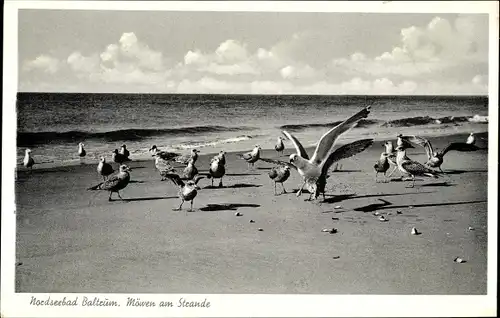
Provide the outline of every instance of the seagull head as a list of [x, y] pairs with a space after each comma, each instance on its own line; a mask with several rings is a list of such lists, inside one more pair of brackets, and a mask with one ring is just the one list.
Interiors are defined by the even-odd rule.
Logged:
[[80, 142], [78, 145], [81, 147], [85, 146], [84, 145], [84, 143]]
[[193, 181], [191, 180], [187, 182], [187, 186], [194, 189], [198, 190], [202, 189]]
[[115, 154], [118, 154], [118, 149], [116, 149], [112, 152]]
[[470, 136], [474, 136], [474, 133], [472, 132], [471, 131]]
[[119, 169], [121, 171], [119, 172], [124, 172], [131, 171], [130, 167], [129, 167], [126, 165], [121, 165]]
[[290, 163], [292, 163], [297, 159], [298, 155], [296, 154], [291, 154], [289, 158]]
[[290, 167], [286, 165], [284, 167], [285, 170], [290, 170]]
[[221, 155], [225, 155], [227, 153], [223, 150], [222, 150], [218, 153]]
[[26, 149], [25, 152], [27, 154], [31, 153], [33, 151], [30, 149]]
[[106, 163], [104, 162], [106, 162], [104, 157], [102, 155], [100, 158], [100, 162]]
[[126, 145], [124, 143], [121, 147], [125, 149], [126, 149]]
[[196, 149], [192, 149], [191, 152], [194, 154], [199, 152], [200, 151]]
[[151, 151], [155, 150], [158, 148], [156, 147], [158, 146], [154, 145], [148, 150]]
[[405, 148], [401, 146], [398, 146], [394, 149], [397, 151], [404, 151], [405, 149]]
[[398, 138], [402, 138], [404, 136], [402, 134], [398, 134], [397, 137]]

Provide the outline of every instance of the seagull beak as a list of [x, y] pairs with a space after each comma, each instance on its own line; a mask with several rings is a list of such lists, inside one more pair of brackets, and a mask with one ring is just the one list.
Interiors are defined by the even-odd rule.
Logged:
[[195, 185], [195, 189], [200, 190], [202, 189], [197, 185]]

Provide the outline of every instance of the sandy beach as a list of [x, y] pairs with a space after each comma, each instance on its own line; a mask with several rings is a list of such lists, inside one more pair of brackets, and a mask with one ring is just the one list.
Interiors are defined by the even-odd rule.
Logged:
[[[36, 169], [32, 173], [19, 169], [16, 182], [17, 227], [16, 262], [16, 292], [169, 293], [260, 293], [345, 294], [485, 294], [487, 278], [487, 186], [488, 152], [484, 150], [469, 153], [449, 152], [442, 167], [447, 174], [439, 179], [419, 178], [414, 188], [405, 188], [408, 182], [375, 183], [373, 165], [384, 149], [377, 140], [372, 147], [357, 156], [341, 161], [341, 170], [330, 174], [325, 201], [305, 202], [307, 193], [297, 198], [294, 193], [302, 182], [296, 170], [285, 184], [288, 194], [273, 196], [273, 184], [266, 173], [274, 165], [259, 161], [251, 171], [236, 153], [227, 153], [226, 175], [223, 188], [209, 188], [211, 180], [200, 180], [201, 190], [194, 202], [195, 211], [186, 213], [190, 203], [185, 203], [182, 211], [171, 211], [179, 205], [176, 186], [170, 181], [161, 181], [152, 160], [130, 162], [132, 182], [121, 193], [125, 201], [107, 202], [107, 192], [86, 191], [89, 187], [101, 181], [93, 161], [83, 165]], [[435, 148], [443, 148], [448, 142], [465, 140], [466, 134], [431, 138]], [[201, 173], [206, 173], [211, 155], [200, 155], [196, 165]], [[408, 149], [408, 157], [425, 163], [424, 149]], [[277, 158], [275, 150], [263, 150], [262, 157]], [[286, 142], [285, 156], [294, 153], [290, 142]], [[321, 231], [329, 227], [339, 230], [334, 235]], [[380, 222], [375, 212], [385, 216], [388, 222]], [[411, 235], [411, 227], [416, 227], [422, 235]], [[465, 259], [464, 263], [454, 263], [456, 256]], [[399, 172], [395, 172], [392, 178], [399, 178]], [[485, 141], [478, 141], [479, 146], [485, 146]]]

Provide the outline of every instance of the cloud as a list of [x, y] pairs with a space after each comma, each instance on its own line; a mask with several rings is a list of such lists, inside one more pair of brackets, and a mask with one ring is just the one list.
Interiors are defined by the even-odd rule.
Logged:
[[53, 57], [46, 55], [40, 55], [33, 60], [25, 62], [23, 66], [23, 71], [29, 72], [35, 70], [39, 70], [51, 74], [55, 74], [60, 68], [60, 61]]
[[315, 70], [311, 67], [309, 65], [299, 66], [294, 66], [288, 65], [280, 70], [280, 72], [281, 76], [285, 79], [301, 79], [314, 78], [317, 74]]
[[95, 72], [99, 70], [100, 61], [98, 56], [96, 55], [91, 56], [87, 57], [83, 56], [78, 50], [69, 55], [66, 61], [70, 68], [75, 71], [79, 73], [90, 73]]
[[392, 48], [372, 58], [366, 57], [362, 52], [355, 52], [348, 58], [337, 58], [331, 62], [330, 67], [338, 71], [342, 71], [347, 74], [368, 75], [379, 77], [396, 76], [410, 78], [416, 78], [435, 74], [445, 77], [447, 73], [470, 64], [488, 64], [488, 42], [487, 35], [479, 35], [481, 27], [487, 31], [487, 24], [484, 28], [484, 21], [472, 16], [460, 16], [452, 23], [446, 19], [439, 17], [435, 17], [424, 27], [411, 26], [400, 30], [400, 43]]

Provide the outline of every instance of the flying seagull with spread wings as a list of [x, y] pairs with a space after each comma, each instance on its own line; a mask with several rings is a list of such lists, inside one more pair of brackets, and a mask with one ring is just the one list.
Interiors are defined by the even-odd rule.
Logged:
[[411, 143], [424, 147], [428, 158], [428, 160], [425, 164], [429, 167], [433, 168], [437, 168], [444, 173], [441, 167], [444, 161], [444, 155], [450, 151], [455, 151], [466, 152], [475, 151], [481, 149], [473, 144], [465, 142], [455, 142], [449, 143], [446, 147], [439, 151], [435, 151], [430, 141], [424, 138], [417, 136], [412, 135], [410, 136], [404, 136], [404, 138]]
[[[290, 163], [292, 168], [296, 169], [303, 178], [304, 182], [297, 193], [297, 197], [301, 195], [302, 189], [306, 186], [311, 195], [309, 199], [314, 195], [316, 199], [320, 193], [324, 193], [324, 189], [326, 185], [327, 173], [333, 163], [342, 159], [350, 157], [362, 151], [374, 142], [372, 139], [368, 139], [357, 141], [339, 148], [335, 152], [333, 149], [336, 141], [341, 134], [351, 129], [362, 119], [367, 117], [370, 112], [370, 106], [368, 106], [324, 134], [320, 139], [311, 160], [304, 148], [297, 138], [286, 131], [282, 131], [285, 136], [293, 143], [297, 153], [290, 155]], [[260, 158], [264, 161], [282, 164], [284, 163], [277, 160], [271, 162], [270, 159]]]

